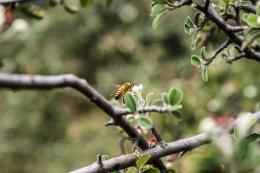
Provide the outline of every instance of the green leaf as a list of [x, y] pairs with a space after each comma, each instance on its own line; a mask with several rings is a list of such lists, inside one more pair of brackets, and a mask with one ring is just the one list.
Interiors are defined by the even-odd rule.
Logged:
[[174, 110], [175, 111], [171, 111], [170, 114], [171, 115], [175, 118], [180, 121], [181, 119], [182, 121], [182, 113], [180, 111]]
[[82, 7], [86, 7], [91, 5], [93, 1], [91, 0], [80, 0], [80, 3]]
[[183, 98], [183, 91], [181, 89], [177, 88], [171, 88], [169, 92], [169, 100], [171, 105], [176, 105], [180, 104]]
[[249, 34], [248, 34], [242, 44], [241, 49], [243, 50], [249, 46], [254, 40], [260, 36], [260, 32], [255, 32], [257, 33]]
[[45, 12], [43, 8], [37, 5], [33, 4], [25, 4], [27, 5], [22, 6], [22, 11], [26, 14], [37, 19], [41, 19], [45, 16]]
[[125, 173], [136, 173], [136, 168], [134, 167], [129, 167]]
[[161, 97], [164, 102], [164, 103], [169, 104], [170, 104], [169, 98], [168, 94], [164, 92], [164, 93], [161, 94]]
[[149, 168], [143, 171], [142, 173], [160, 173], [160, 170], [156, 168], [152, 167], [150, 168]]
[[153, 126], [153, 122], [151, 118], [147, 116], [144, 115], [140, 117], [138, 122], [139, 126], [143, 129], [151, 129]]
[[194, 25], [190, 17], [188, 16], [186, 20], [185, 21], [184, 27], [187, 28], [194, 28]]
[[196, 31], [194, 28], [194, 24], [189, 16], [188, 16], [186, 20], [185, 19], [184, 29], [185, 33], [191, 34]]
[[79, 7], [75, 5], [71, 4], [66, 4], [65, 2], [64, 7], [64, 9], [68, 12], [73, 14], [78, 12], [79, 11]]
[[208, 81], [208, 66], [202, 66], [202, 78], [204, 81]]
[[259, 142], [260, 140], [260, 134], [255, 133], [248, 135], [245, 139], [245, 141], [250, 143], [255, 142]]
[[191, 64], [195, 66], [200, 67], [201, 63], [201, 58], [200, 57], [196, 55], [192, 55], [191, 60]]
[[158, 4], [164, 4], [164, 0], [154, 0], [152, 1]]
[[152, 7], [151, 12], [151, 16], [155, 17], [164, 12], [165, 11], [167, 11], [166, 7], [164, 5], [158, 4], [156, 4]]
[[259, 2], [256, 8], [256, 15], [260, 16], [260, 4]]
[[163, 11], [163, 12], [156, 16], [153, 20], [152, 24], [152, 28], [155, 30], [159, 27], [161, 20], [161, 19], [166, 13], [166, 11]]
[[135, 97], [130, 93], [129, 92], [125, 94], [127, 95], [124, 96], [124, 100], [127, 106], [132, 112], [136, 112], [137, 108], [137, 105]]
[[111, 173], [122, 173], [119, 171], [114, 171]]
[[254, 28], [260, 28], [260, 21], [259, 23], [260, 19], [257, 18], [260, 18], [260, 16], [254, 15], [256, 14], [249, 14], [245, 13], [244, 15], [243, 13], [242, 19], [250, 26]]
[[202, 48], [201, 46], [200, 53], [202, 58], [205, 59], [205, 46], [203, 46]]
[[142, 155], [141, 155], [137, 161], [136, 164], [137, 169], [140, 170], [142, 169], [144, 165], [148, 162], [151, 157], [150, 155], [146, 154]]
[[199, 12], [197, 12], [194, 17], [194, 22], [197, 26], [200, 20], [201, 13]]
[[52, 6], [54, 6], [58, 5], [61, 1], [62, 0], [49, 0], [49, 4]]

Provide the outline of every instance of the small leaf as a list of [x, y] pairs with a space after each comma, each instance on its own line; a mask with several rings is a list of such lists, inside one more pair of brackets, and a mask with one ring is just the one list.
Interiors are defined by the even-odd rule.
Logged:
[[161, 20], [161, 19], [166, 13], [166, 11], [163, 11], [163, 12], [156, 16], [153, 20], [152, 24], [152, 28], [155, 30], [159, 27]]
[[58, 5], [61, 1], [62, 0], [49, 0], [49, 4], [52, 6], [54, 6]]
[[194, 28], [194, 25], [190, 17], [188, 16], [185, 22], [185, 26], [189, 28]]
[[202, 78], [204, 81], [208, 81], [208, 66], [202, 66]]
[[143, 171], [142, 173], [160, 173], [160, 170], [154, 167], [150, 167], [152, 168], [149, 168]]
[[80, 0], [80, 3], [82, 7], [86, 7], [91, 5], [93, 1], [91, 0]]
[[180, 121], [181, 119], [182, 121], [182, 113], [179, 111], [173, 110], [175, 111], [171, 111], [170, 114], [175, 118]]
[[155, 17], [167, 10], [165, 6], [160, 4], [156, 4], [152, 7], [151, 12], [151, 16], [154, 16]]
[[205, 59], [205, 46], [203, 46], [200, 50], [201, 57], [204, 59]]
[[195, 15], [194, 20], [194, 22], [197, 26], [200, 20], [201, 13], [199, 12], [198, 11]]
[[164, 4], [164, 0], [154, 0], [152, 1], [158, 4]]
[[242, 19], [250, 26], [254, 28], [260, 28], [260, 22], [259, 22], [260, 20], [260, 16], [259, 16], [252, 14], [245, 14], [247, 13], [243, 14]]
[[137, 161], [136, 164], [137, 169], [140, 170], [142, 169], [144, 165], [148, 162], [151, 157], [150, 155], [146, 154], [142, 155], [141, 155]]
[[119, 171], [114, 171], [111, 173], [122, 173]]
[[260, 4], [259, 2], [256, 8], [256, 15], [260, 16]]
[[169, 100], [171, 105], [176, 105], [180, 104], [183, 98], [183, 91], [181, 89], [177, 88], [171, 88], [169, 92]]
[[241, 48], [243, 50], [249, 46], [254, 40], [260, 36], [260, 32], [257, 32], [253, 34], [248, 34], [244, 41], [243, 42]]
[[201, 58], [200, 57], [196, 55], [192, 55], [191, 60], [191, 64], [195, 66], [200, 67], [201, 63]]
[[45, 13], [44, 8], [43, 10], [40, 6], [33, 4], [27, 4], [29, 5], [25, 4], [27, 5], [22, 6], [22, 11], [26, 14], [30, 16], [38, 19], [42, 19], [45, 15]]
[[136, 112], [137, 108], [137, 105], [135, 97], [130, 93], [129, 92], [125, 94], [127, 95], [124, 96], [124, 100], [127, 106], [132, 112]]
[[73, 14], [78, 12], [79, 10], [78, 6], [71, 4], [66, 4], [65, 2], [64, 7], [64, 9], [68, 12]]
[[153, 126], [153, 122], [151, 118], [147, 116], [141, 116], [138, 123], [141, 128], [144, 129], [151, 129]]
[[129, 167], [125, 173], [136, 173], [136, 168], [134, 167], [130, 167], [130, 169]]
[[170, 103], [168, 94], [164, 92], [165, 93], [162, 93], [161, 97], [164, 102], [164, 103], [169, 104]]
[[260, 134], [255, 133], [248, 135], [245, 139], [245, 141], [250, 143], [255, 142], [259, 142], [260, 140]]

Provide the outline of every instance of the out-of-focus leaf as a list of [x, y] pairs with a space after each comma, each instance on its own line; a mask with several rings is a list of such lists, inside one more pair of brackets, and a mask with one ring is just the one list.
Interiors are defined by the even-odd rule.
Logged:
[[196, 55], [192, 55], [191, 58], [191, 64], [195, 66], [200, 67], [201, 63], [201, 61], [200, 57]]
[[122, 173], [119, 171], [114, 171], [111, 173]]
[[49, 4], [52, 6], [54, 6], [58, 5], [61, 1], [62, 0], [49, 0]]
[[204, 81], [208, 81], [208, 66], [204, 66], [203, 64], [202, 69], [202, 78]]
[[70, 13], [72, 13], [73, 14], [78, 12], [79, 11], [79, 7], [75, 5], [71, 4], [66, 4], [65, 2], [64, 7], [64, 9]]
[[259, 2], [256, 8], [256, 15], [260, 16], [260, 4]]
[[260, 32], [259, 31], [252, 34], [247, 34], [247, 37], [246, 35], [245, 39], [242, 44], [241, 49], [243, 50], [249, 46], [252, 42], [260, 36]]
[[106, 4], [105, 2], [106, 6], [110, 6], [112, 4], [113, 0], [106, 0]]
[[164, 0], [154, 0], [152, 1], [158, 4], [163, 4], [164, 2]]
[[44, 9], [37, 5], [33, 4], [28, 4], [23, 6], [22, 7], [22, 11], [26, 14], [37, 19], [41, 19], [45, 16], [45, 12]]
[[204, 59], [205, 59], [205, 46], [203, 46], [200, 50], [201, 57]]
[[182, 113], [180, 111], [174, 110], [175, 111], [171, 111], [170, 114], [171, 115], [178, 120], [182, 120]]
[[166, 11], [163, 11], [163, 12], [156, 16], [153, 20], [152, 24], [152, 28], [155, 30], [159, 27], [161, 20], [161, 19], [166, 13]]
[[250, 142], [248, 143], [255, 142], [259, 142], [260, 140], [260, 134], [254, 133], [249, 135], [245, 138], [245, 141]]
[[161, 97], [164, 102], [164, 103], [169, 104], [170, 103], [168, 94], [164, 92], [164, 93], [161, 94]]
[[181, 89], [177, 88], [171, 88], [169, 92], [169, 100], [171, 105], [176, 105], [180, 104], [183, 98], [183, 91]]
[[137, 108], [137, 103], [135, 98], [132, 94], [128, 92], [129, 93], [126, 93], [125, 97], [124, 95], [124, 100], [127, 106], [132, 112], [136, 112]]
[[129, 167], [125, 173], [136, 173], [136, 168], [134, 167], [130, 167], [130, 169]]
[[160, 169], [159, 171], [158, 169], [154, 167], [151, 167], [147, 169], [142, 172], [143, 173], [160, 173]]
[[142, 155], [141, 155], [136, 162], [136, 166], [138, 170], [141, 170], [146, 163], [148, 162], [151, 157], [150, 155], [146, 154]]
[[254, 28], [259, 28], [260, 26], [260, 16], [255, 15], [253, 14], [249, 14], [245, 13], [244, 15], [243, 13], [242, 19], [250, 26]]
[[86, 7], [90, 6], [93, 2], [93, 0], [80, 0], [80, 3], [82, 7]]
[[164, 12], [167, 10], [164, 5], [158, 4], [157, 4], [153, 6], [151, 10], [151, 16], [155, 17]]
[[140, 127], [144, 129], [151, 129], [153, 126], [153, 122], [151, 118], [147, 116], [141, 116], [138, 122]]

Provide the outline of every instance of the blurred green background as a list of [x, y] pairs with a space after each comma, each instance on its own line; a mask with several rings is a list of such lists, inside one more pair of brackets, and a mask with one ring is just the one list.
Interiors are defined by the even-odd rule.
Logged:
[[[184, 92], [184, 118], [183, 122], [176, 122], [171, 116], [153, 114], [156, 125], [167, 142], [197, 133], [198, 123], [205, 116], [235, 116], [242, 111], [254, 111], [256, 105], [260, 100], [260, 77], [259, 64], [253, 61], [241, 60], [229, 65], [219, 58], [209, 68], [209, 82], [202, 82], [200, 71], [190, 64], [190, 55], [199, 52], [190, 50], [191, 38], [183, 32], [183, 26], [187, 15], [191, 15], [192, 11], [188, 8], [184, 8], [174, 11], [163, 20], [160, 28], [156, 31], [152, 30], [150, 12], [151, 5], [149, 0], [115, 0], [108, 8], [102, 1], [96, 1], [92, 7], [84, 9], [73, 15], [66, 12], [60, 7], [48, 8], [46, 17], [41, 21], [25, 18], [29, 23], [30, 29], [27, 37], [21, 41], [15, 40], [0, 44], [0, 58], [4, 64], [0, 72], [53, 75], [71, 73], [85, 79], [107, 98], [111, 99], [110, 95], [115, 85], [127, 81], [141, 82], [144, 86], [144, 95], [150, 92], [154, 93], [153, 100], [160, 98], [160, 94], [173, 86], [182, 88]], [[26, 173], [30, 172], [39, 173], [66, 172], [89, 164], [95, 161], [97, 154], [107, 154], [111, 157], [120, 155], [119, 144], [119, 138], [115, 127], [104, 127], [104, 123], [110, 118], [80, 94], [70, 89], [60, 89], [49, 91], [16, 91], [0, 89], [0, 173]], [[211, 48], [219, 44], [225, 36], [220, 33], [216, 37], [212, 37], [211, 43], [207, 48], [208, 56], [211, 52]]]

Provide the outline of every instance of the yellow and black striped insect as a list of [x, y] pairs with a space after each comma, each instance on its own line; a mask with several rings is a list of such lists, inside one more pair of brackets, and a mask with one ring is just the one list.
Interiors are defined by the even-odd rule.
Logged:
[[112, 94], [115, 99], [115, 100], [119, 100], [121, 98], [125, 95], [127, 91], [131, 91], [135, 84], [130, 82], [125, 82], [125, 83], [117, 85], [116, 84], [116, 88]]

